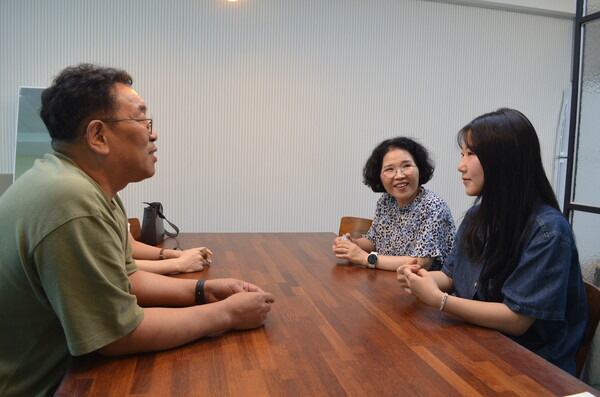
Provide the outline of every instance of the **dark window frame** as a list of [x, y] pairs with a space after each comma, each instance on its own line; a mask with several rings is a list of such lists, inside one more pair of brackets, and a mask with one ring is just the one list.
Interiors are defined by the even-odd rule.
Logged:
[[563, 212], [566, 217], [572, 223], [574, 212], [576, 211], [600, 214], [600, 207], [573, 202], [574, 183], [575, 145], [577, 139], [577, 135], [580, 107], [581, 50], [582, 50], [581, 36], [583, 25], [589, 22], [600, 19], [600, 12], [596, 12], [592, 14], [584, 16], [585, 0], [577, 0], [576, 12], [576, 16], [574, 24], [574, 38], [572, 80], [572, 89], [569, 132], [569, 140], [567, 156], [567, 163], [566, 178]]

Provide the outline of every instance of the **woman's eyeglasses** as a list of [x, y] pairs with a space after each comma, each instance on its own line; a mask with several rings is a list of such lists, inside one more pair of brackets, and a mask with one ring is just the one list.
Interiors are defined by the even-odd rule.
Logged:
[[386, 167], [382, 169], [381, 174], [385, 176], [385, 177], [392, 178], [396, 176], [398, 172], [402, 173], [402, 175], [407, 176], [409, 176], [413, 174], [416, 168], [416, 165], [408, 163], [404, 164], [397, 168], [393, 167]]

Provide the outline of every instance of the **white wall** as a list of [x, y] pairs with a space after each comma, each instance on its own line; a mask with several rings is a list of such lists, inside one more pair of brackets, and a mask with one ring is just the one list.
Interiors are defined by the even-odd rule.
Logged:
[[235, 4], [220, 0], [125, 1], [35, 0], [0, 0], [0, 172], [12, 172], [18, 86], [46, 86], [64, 66], [86, 61], [121, 67], [133, 74], [135, 87], [149, 105], [160, 139], [156, 177], [128, 187], [121, 193], [130, 216], [142, 217], [142, 201], [162, 201], [167, 215], [185, 231], [209, 232], [284, 231], [336, 231], [342, 215], [372, 217], [377, 196], [361, 183], [361, 169], [372, 148], [383, 139], [399, 135], [415, 136], [429, 148], [437, 166], [434, 179], [426, 186], [446, 198], [458, 220], [473, 201], [465, 196], [456, 168], [458, 156], [455, 140], [456, 131], [474, 117], [502, 106], [516, 107], [530, 117], [540, 134], [545, 164], [550, 175], [562, 90], [569, 85], [572, 41], [572, 20], [419, 0], [241, 0]]
[[572, 19], [575, 17], [576, 7], [577, 0], [432, 0], [450, 3], [497, 9], [515, 11], [540, 15], [544, 15]]

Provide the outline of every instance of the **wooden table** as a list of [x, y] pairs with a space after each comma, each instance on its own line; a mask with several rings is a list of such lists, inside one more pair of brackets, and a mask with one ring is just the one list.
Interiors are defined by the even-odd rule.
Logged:
[[469, 325], [422, 304], [400, 290], [395, 273], [352, 266], [336, 259], [331, 250], [334, 233], [280, 233], [274, 234], [182, 234], [177, 240], [169, 239], [163, 243], [165, 247], [206, 245], [214, 251], [214, 264], [199, 273], [176, 275], [185, 278], [235, 277], [252, 282], [275, 295], [276, 300], [265, 326], [256, 330], [233, 332], [217, 337], [206, 338], [173, 350], [121, 357], [104, 357], [94, 354], [79, 358], [60, 386], [57, 396], [404, 396], [425, 396], [564, 395], [595, 390], [495, 331]]

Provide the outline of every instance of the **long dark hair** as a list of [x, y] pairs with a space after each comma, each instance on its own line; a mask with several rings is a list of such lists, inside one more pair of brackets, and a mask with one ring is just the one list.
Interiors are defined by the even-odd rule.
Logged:
[[484, 263], [479, 282], [486, 300], [495, 301], [502, 301], [501, 288], [508, 277], [515, 269], [522, 254], [524, 242], [533, 212], [543, 202], [559, 210], [557, 200], [543, 168], [538, 137], [533, 126], [526, 116], [515, 109], [501, 108], [496, 111], [477, 117], [459, 131], [457, 139], [459, 146], [464, 144], [477, 155], [484, 172], [484, 185], [476, 201], [479, 205], [469, 216], [461, 241], [464, 252], [473, 264]]

